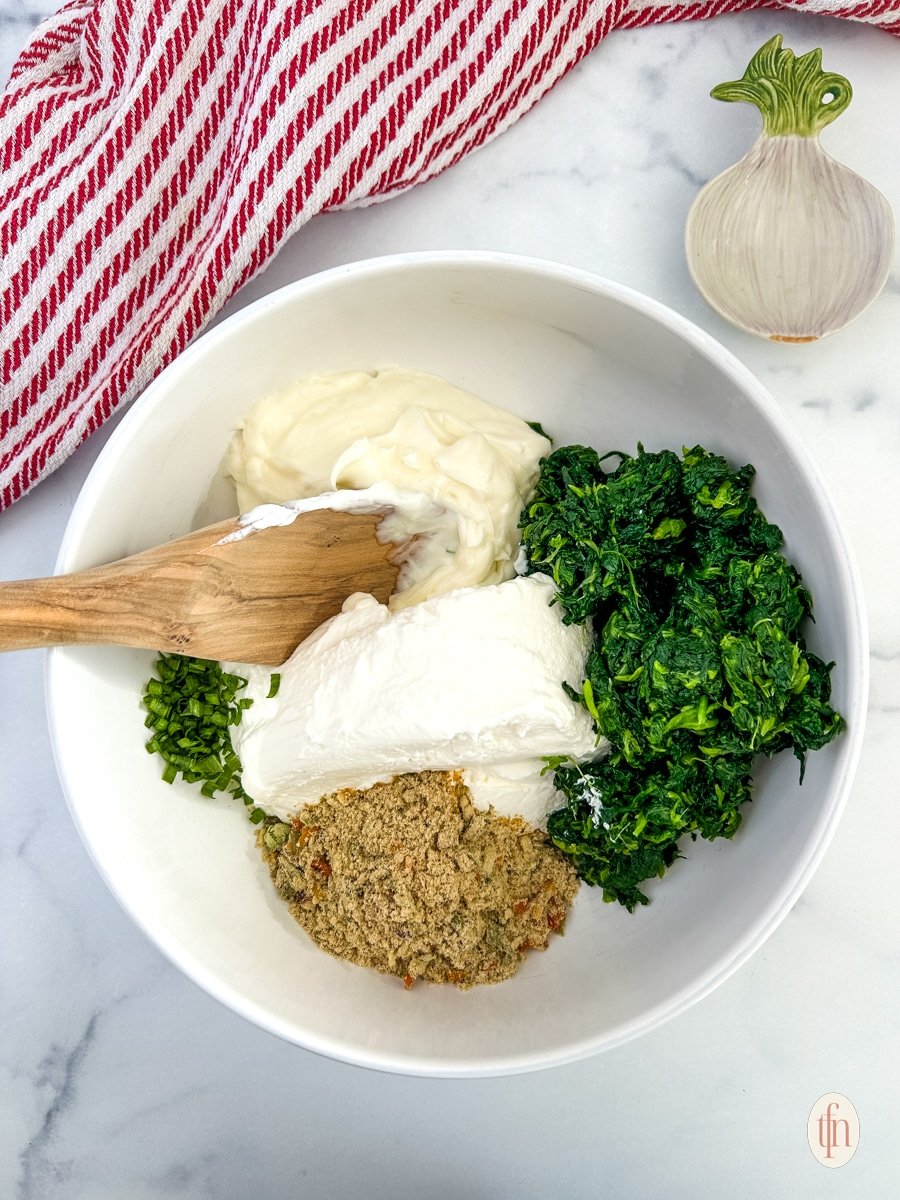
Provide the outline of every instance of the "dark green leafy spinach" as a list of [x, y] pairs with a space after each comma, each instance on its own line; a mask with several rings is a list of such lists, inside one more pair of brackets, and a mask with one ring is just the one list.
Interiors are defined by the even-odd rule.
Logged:
[[[672, 866], [682, 837], [731, 838], [741, 823], [740, 806], [751, 798], [753, 758], [791, 748], [803, 768], [806, 752], [823, 747], [843, 729], [843, 719], [830, 705], [830, 666], [806, 649], [800, 627], [813, 605], [796, 569], [781, 555], [782, 532], [764, 517], [751, 493], [753, 466], [732, 470], [726, 460], [697, 446], [678, 455], [669, 450], [600, 456], [587, 447], [558, 448], [543, 462], [536, 492], [520, 521], [530, 572], [545, 572], [555, 580], [565, 623], [591, 623], [596, 638], [580, 693], [567, 689], [587, 709], [613, 748], [607, 757], [586, 765], [555, 759], [555, 781], [568, 804], [549, 818], [548, 830], [556, 845], [570, 855], [581, 877], [630, 909], [648, 902], [640, 884]], [[609, 457], [620, 461], [609, 473], [602, 466]]]

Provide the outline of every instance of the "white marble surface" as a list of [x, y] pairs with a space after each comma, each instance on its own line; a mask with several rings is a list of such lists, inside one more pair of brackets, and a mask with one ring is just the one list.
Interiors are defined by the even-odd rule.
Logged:
[[[900, 456], [900, 276], [865, 318], [831, 340], [810, 347], [781, 347], [753, 340], [720, 322], [691, 288], [680, 247], [685, 213], [698, 187], [745, 151], [757, 129], [753, 111], [706, 100], [710, 85], [739, 74], [753, 49], [779, 29], [794, 49], [824, 46], [826, 65], [849, 75], [857, 93], [851, 109], [822, 139], [833, 153], [880, 185], [900, 213], [900, 165], [893, 123], [900, 106], [900, 44], [875, 30], [771, 12], [614, 35], [513, 130], [439, 179], [386, 205], [318, 218], [228, 307], [231, 311], [283, 283], [337, 263], [408, 248], [497, 248], [578, 264], [643, 290], [686, 314], [734, 350], [766, 383], [822, 464], [856, 549], [869, 601], [874, 681], [865, 750], [848, 810], [828, 855], [807, 892], [765, 948], [714, 994], [657, 1032], [601, 1057], [540, 1074], [484, 1081], [434, 1081], [381, 1075], [337, 1064], [282, 1044], [222, 1008], [176, 972], [125, 917], [97, 875], [72, 826], [54, 773], [43, 712], [41, 654], [0, 657], [0, 1197], [21, 1200], [135, 1200], [311, 1196], [432, 1200], [549, 1197], [633, 1198], [880, 1197], [895, 1196], [900, 1165], [900, 1055], [897, 1035], [900, 953], [896, 863], [900, 844], [894, 753], [900, 698], [900, 638], [894, 624], [900, 580], [894, 503]], [[73, 500], [105, 439], [102, 433], [0, 520], [0, 578], [50, 572]], [[861, 1147], [849, 1166], [829, 1172], [814, 1161], [806, 1142], [806, 1118], [817, 1097], [834, 1089], [851, 1097], [861, 1115]], [[5, 0], [0, 13], [0, 78], [42, 7]]]

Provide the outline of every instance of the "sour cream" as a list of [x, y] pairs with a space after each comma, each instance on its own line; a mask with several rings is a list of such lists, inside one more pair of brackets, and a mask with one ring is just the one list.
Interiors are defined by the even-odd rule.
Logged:
[[518, 519], [537, 478], [540, 459], [550, 452], [550, 441], [533, 431], [525, 421], [430, 374], [390, 368], [372, 372], [353, 371], [315, 375], [258, 402], [245, 417], [232, 441], [226, 466], [235, 483], [240, 511], [299, 500], [338, 490], [380, 488], [402, 516], [402, 496], [414, 495], [432, 502], [423, 541], [390, 606], [396, 610], [454, 590], [513, 579], [519, 546]]
[[604, 752], [608, 744], [597, 740], [589, 714], [563, 691], [562, 680], [581, 686], [590, 635], [584, 627], [563, 625], [558, 607], [550, 606], [555, 590], [551, 580], [538, 574], [488, 586], [458, 590], [394, 613], [367, 594], [352, 596], [340, 612], [305, 641], [282, 668], [278, 694], [269, 700], [270, 672], [261, 668], [241, 668], [249, 677], [248, 696], [254, 701], [234, 735], [243, 766], [243, 786], [262, 809], [284, 818], [336, 789], [363, 788], [403, 773], [427, 770], [461, 770], [477, 804], [542, 825], [561, 801], [543, 761], [544, 755], [568, 755], [580, 761]]

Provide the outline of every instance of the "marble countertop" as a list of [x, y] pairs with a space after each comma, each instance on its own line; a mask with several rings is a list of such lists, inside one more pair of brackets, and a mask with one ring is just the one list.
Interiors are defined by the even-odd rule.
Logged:
[[[512, 130], [441, 177], [385, 204], [313, 219], [265, 272], [229, 304], [226, 314], [292, 279], [347, 261], [408, 249], [491, 248], [576, 264], [646, 292], [686, 315], [727, 345], [770, 389], [823, 468], [856, 551], [867, 595], [872, 637], [871, 705], [862, 760], [848, 808], [823, 864], [799, 903], [764, 947], [714, 994], [657, 1031], [599, 1057], [539, 1074], [489, 1080], [443, 1081], [388, 1076], [338, 1064], [284, 1044], [226, 1010], [177, 972], [129, 921], [98, 876], [73, 827], [54, 771], [44, 714], [40, 652], [0, 657], [0, 1197], [21, 1200], [140, 1200], [306, 1196], [398, 1200], [692, 1197], [887, 1197], [900, 1173], [900, 1058], [896, 1012], [900, 983], [900, 908], [896, 899], [898, 807], [891, 746], [900, 710], [900, 636], [894, 623], [900, 585], [895, 528], [874, 510], [893, 498], [900, 461], [900, 274], [865, 317], [832, 339], [807, 347], [778, 346], [749, 338], [718, 319], [692, 288], [681, 249], [684, 218], [697, 189], [749, 148], [759, 121], [747, 106], [718, 106], [705, 98], [713, 83], [739, 75], [753, 50], [778, 30], [796, 51], [822, 45], [827, 66], [849, 76], [857, 94], [851, 109], [822, 139], [832, 153], [880, 186], [900, 214], [900, 161], [887, 115], [900, 111], [899, 43], [876, 31], [823, 18], [763, 12], [613, 35]], [[108, 434], [104, 430], [0, 520], [0, 578], [49, 574], [74, 500]], [[806, 1142], [806, 1120], [816, 1099], [833, 1090], [851, 1098], [861, 1119], [860, 1151], [843, 1169], [829, 1172], [815, 1161]], [[4, 77], [42, 6], [0, 0], [0, 77]]]

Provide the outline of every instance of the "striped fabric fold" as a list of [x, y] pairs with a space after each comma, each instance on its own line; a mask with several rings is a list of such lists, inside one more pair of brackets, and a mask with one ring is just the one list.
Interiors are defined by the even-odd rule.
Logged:
[[[73, 0], [38, 28], [19, 58], [0, 104], [0, 509], [9, 505], [56, 467], [117, 408], [130, 400], [195, 337], [236, 290], [264, 267], [306, 219], [321, 211], [374, 202], [431, 178], [509, 127], [612, 29], [668, 20], [693, 19], [756, 6], [756, 0], [718, 0], [685, 6], [587, 0], [340, 0]], [[864, 20], [895, 32], [900, 24], [900, 0], [847, 5], [799, 0], [789, 7]]]

